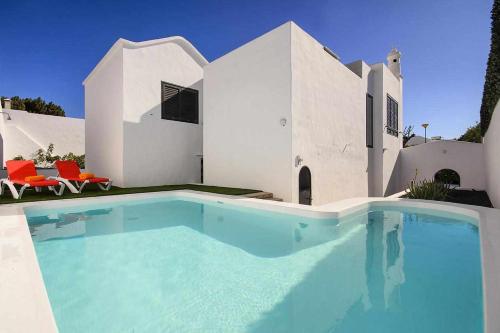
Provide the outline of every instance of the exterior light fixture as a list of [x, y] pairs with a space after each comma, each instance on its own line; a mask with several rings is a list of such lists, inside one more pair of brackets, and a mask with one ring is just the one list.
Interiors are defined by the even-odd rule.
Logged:
[[301, 155], [297, 155], [295, 159], [295, 167], [297, 167], [301, 164], [303, 160], [300, 156]]
[[284, 127], [286, 126], [287, 120], [286, 118], [281, 118], [280, 121], [281, 126]]
[[429, 125], [428, 123], [425, 123], [421, 125], [424, 129], [424, 134], [425, 132], [424, 137], [424, 143], [428, 142], [427, 141], [426, 130]]

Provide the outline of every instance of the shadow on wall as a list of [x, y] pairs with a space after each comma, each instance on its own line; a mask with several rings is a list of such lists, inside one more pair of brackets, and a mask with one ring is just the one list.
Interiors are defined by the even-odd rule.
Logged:
[[[201, 179], [202, 129], [202, 79], [188, 87], [199, 91], [199, 124], [162, 119], [162, 110], [161, 97], [158, 97], [158, 104], [141, 114], [138, 122], [130, 121], [124, 121], [124, 150], [123, 173], [124, 186], [130, 187], [172, 184], [199, 183]], [[159, 92], [161, 87], [159, 82], [158, 87]]]
[[407, 187], [407, 184], [400, 184], [401, 182], [400, 176], [401, 172], [402, 164], [402, 155], [401, 150], [400, 150], [397, 157], [396, 162], [392, 171], [385, 191], [384, 196], [388, 196], [398, 192], [402, 190]]
[[368, 189], [367, 187], [367, 192], [369, 197], [375, 196], [376, 191], [375, 190], [375, 179], [374, 174], [375, 174], [373, 159], [374, 159], [375, 149], [373, 148], [367, 148], [368, 152], [367, 171], [367, 179], [368, 179], [367, 183]]

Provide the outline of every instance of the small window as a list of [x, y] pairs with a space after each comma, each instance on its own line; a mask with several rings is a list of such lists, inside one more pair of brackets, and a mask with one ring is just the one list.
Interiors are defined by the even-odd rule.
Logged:
[[373, 97], [367, 93], [366, 98], [366, 146], [370, 148], [373, 148]]
[[199, 113], [198, 90], [187, 88], [164, 82], [161, 82], [161, 118], [163, 119], [184, 122], [198, 124], [199, 122]]
[[398, 127], [398, 104], [391, 96], [387, 95], [387, 126], [386, 124], [387, 129], [387, 133], [389, 134], [397, 137], [398, 135], [399, 128]]

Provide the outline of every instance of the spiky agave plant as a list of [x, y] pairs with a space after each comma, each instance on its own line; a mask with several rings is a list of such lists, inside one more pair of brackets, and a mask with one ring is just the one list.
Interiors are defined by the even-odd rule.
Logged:
[[418, 170], [416, 170], [415, 177], [410, 183], [406, 191], [405, 197], [411, 199], [417, 199], [430, 200], [443, 201], [447, 198], [451, 188], [450, 184], [443, 183], [425, 179], [418, 181], [416, 179], [418, 174]]

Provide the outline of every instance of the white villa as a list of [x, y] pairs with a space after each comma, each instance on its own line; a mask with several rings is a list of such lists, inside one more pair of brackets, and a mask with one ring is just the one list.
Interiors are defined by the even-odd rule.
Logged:
[[[414, 145], [403, 148], [403, 81], [400, 52], [394, 47], [383, 61], [372, 65], [360, 60], [344, 64], [338, 55], [290, 21], [210, 62], [187, 40], [179, 36], [140, 42], [119, 39], [84, 80], [85, 119], [39, 115], [0, 106], [0, 160], [5, 169], [0, 177], [0, 332], [208, 332], [415, 332], [500, 333], [500, 100], [492, 114], [482, 113], [482, 143], [414, 138]], [[38, 149], [45, 149], [53, 142], [57, 154], [85, 154], [85, 171], [74, 161], [55, 161], [55, 168], [37, 170], [33, 161], [11, 161], [16, 155], [28, 156]], [[455, 193], [479, 197], [464, 203], [440, 201], [455, 199]], [[409, 187], [412, 180], [437, 180]], [[31, 196], [21, 198], [23, 191], [29, 189]], [[147, 187], [188, 183], [184, 186]]]
[[317, 205], [351, 197], [386, 196], [401, 191], [414, 177], [432, 179], [440, 169], [453, 169], [459, 173], [462, 187], [482, 190], [486, 189], [487, 166], [483, 144], [468, 143], [442, 140], [402, 150], [403, 96], [400, 53], [394, 48], [387, 57], [387, 63], [368, 64], [361, 60], [344, 65], [338, 56], [292, 22], [288, 22], [209, 63], [188, 41], [179, 36], [137, 43], [121, 39], [116, 42], [85, 80], [86, 152], [87, 167], [97, 173], [110, 176], [117, 186], [129, 187], [200, 182], [210, 185], [259, 189], [271, 192], [285, 201]]

